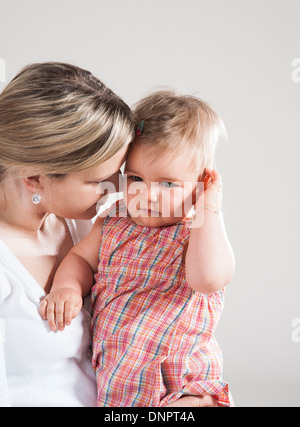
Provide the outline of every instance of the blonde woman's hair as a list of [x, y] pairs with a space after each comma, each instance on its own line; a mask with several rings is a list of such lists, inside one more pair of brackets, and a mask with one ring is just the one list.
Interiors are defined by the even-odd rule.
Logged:
[[33, 64], [24, 68], [7, 86], [0, 95], [0, 181], [9, 172], [21, 166], [31, 166], [40, 174], [47, 174], [57, 178], [69, 173], [87, 169], [107, 160], [132, 141], [134, 134], [134, 129], [130, 108], [113, 92], [89, 72], [70, 64], [51, 62]]
[[135, 104], [133, 111], [135, 127], [143, 129], [137, 132], [135, 139], [134, 144], [144, 144], [156, 146], [156, 155], [158, 156], [167, 149], [174, 149], [174, 155], [179, 152], [185, 152], [191, 156], [192, 160], [192, 165], [199, 173], [203, 173], [204, 168], [214, 169], [214, 160], [216, 147], [219, 139], [222, 136], [226, 137], [226, 131], [221, 117], [205, 102], [197, 97], [180, 94], [173, 90], [164, 90], [153, 93]]

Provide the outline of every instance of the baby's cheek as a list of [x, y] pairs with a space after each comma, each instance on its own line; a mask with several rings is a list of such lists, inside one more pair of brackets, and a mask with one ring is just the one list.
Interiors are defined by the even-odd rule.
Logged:
[[191, 209], [192, 209], [194, 201], [193, 199], [194, 197], [193, 190], [191, 186], [190, 186], [187, 188], [182, 189], [180, 200], [178, 196], [178, 208], [179, 210], [179, 205], [181, 205], [182, 213], [182, 217], [183, 217], [187, 216]]
[[[183, 217], [184, 215], [184, 206], [185, 200], [184, 193], [183, 189], [173, 189], [175, 190], [170, 190], [162, 193], [160, 201], [161, 207], [161, 212], [165, 213], [164, 217], [165, 216], [176, 217], [176, 218]], [[169, 213], [169, 215], [166, 214]]]

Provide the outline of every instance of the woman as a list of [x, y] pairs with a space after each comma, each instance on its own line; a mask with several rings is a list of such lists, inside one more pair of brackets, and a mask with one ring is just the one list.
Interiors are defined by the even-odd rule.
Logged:
[[81, 313], [79, 322], [62, 335], [51, 333], [38, 314], [39, 302], [49, 291], [53, 274], [62, 259], [70, 249], [88, 230], [89, 223], [75, 220], [90, 219], [96, 215], [96, 205], [100, 196], [96, 190], [99, 182], [117, 173], [125, 158], [128, 145], [133, 135], [130, 109], [124, 102], [89, 72], [67, 64], [47, 63], [30, 65], [14, 78], [0, 96], [0, 304], [0, 317], [5, 324], [6, 336], [4, 350], [10, 403], [15, 406], [96, 406], [95, 378], [89, 361], [88, 348], [90, 342], [87, 313]]
[[[89, 351], [90, 342], [88, 313], [84, 310], [63, 333], [52, 333], [37, 311], [41, 300], [49, 292], [53, 276], [61, 261], [74, 244], [90, 230], [91, 220], [95, 216], [97, 203], [102, 196], [97, 193], [98, 182], [110, 180], [116, 184], [119, 170], [126, 156], [127, 148], [133, 137], [134, 131], [129, 107], [116, 95], [89, 72], [68, 64], [54, 63], [29, 65], [13, 79], [0, 95], [0, 327], [5, 326], [6, 340], [3, 332], [0, 337], [0, 347], [4, 341], [4, 357], [0, 348], [0, 405], [25, 406], [96, 406], [96, 381], [91, 367]], [[205, 405], [205, 399], [188, 400], [181, 399], [177, 406], [187, 405], [200, 406]]]

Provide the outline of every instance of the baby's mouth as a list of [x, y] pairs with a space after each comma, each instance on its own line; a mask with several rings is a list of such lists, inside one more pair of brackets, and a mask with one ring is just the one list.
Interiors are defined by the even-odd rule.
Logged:
[[138, 213], [141, 215], [148, 217], [159, 217], [161, 216], [160, 212], [149, 209], [139, 209]]

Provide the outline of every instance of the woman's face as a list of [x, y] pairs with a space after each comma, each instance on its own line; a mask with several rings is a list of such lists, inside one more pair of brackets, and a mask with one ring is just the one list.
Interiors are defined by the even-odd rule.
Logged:
[[116, 189], [118, 188], [119, 174], [119, 169], [124, 162], [126, 157], [128, 147], [125, 147], [108, 160], [92, 168], [79, 172], [69, 174], [61, 180], [57, 179], [52, 179], [45, 176], [41, 179], [42, 188], [39, 192], [42, 198], [41, 208], [47, 212], [52, 213], [60, 217], [72, 219], [92, 219], [96, 214], [96, 209], [97, 203], [103, 194], [99, 193], [99, 183], [102, 181], [112, 181]]

